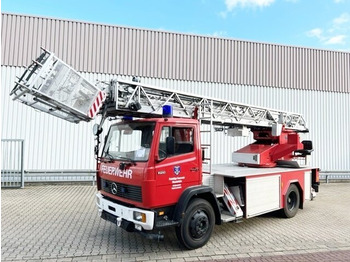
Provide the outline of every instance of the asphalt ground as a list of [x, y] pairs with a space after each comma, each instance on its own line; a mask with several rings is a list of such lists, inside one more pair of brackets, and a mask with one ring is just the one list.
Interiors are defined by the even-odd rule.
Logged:
[[294, 218], [286, 219], [270, 214], [245, 220], [241, 223], [229, 223], [215, 227], [213, 234], [207, 245], [196, 250], [182, 250], [177, 241], [173, 228], [163, 231], [166, 240], [159, 242], [147, 239], [135, 233], [127, 233], [113, 224], [99, 218], [95, 204], [95, 198], [96, 188], [91, 186], [75, 185], [60, 185], [32, 186], [21, 189], [1, 189], [1, 261], [8, 261], [169, 261], [173, 262], [182, 261], [288, 261], [350, 261], [350, 183], [331, 183], [321, 185], [320, 190], [315, 200], [306, 202], [304, 207]]

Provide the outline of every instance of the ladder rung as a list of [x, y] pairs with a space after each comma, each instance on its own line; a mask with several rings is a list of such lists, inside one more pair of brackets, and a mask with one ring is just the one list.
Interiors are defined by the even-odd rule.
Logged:
[[32, 62], [42, 67], [43, 67], [43, 65], [37, 61], [36, 60], [32, 60]]
[[211, 160], [211, 158], [204, 158], [204, 160]]
[[204, 133], [210, 133], [212, 131], [208, 130], [202, 130], [199, 132]]
[[204, 174], [211, 174], [211, 172], [205, 171], [201, 172]]
[[210, 147], [212, 145], [208, 144], [202, 144], [201, 147]]
[[19, 93], [21, 94], [15, 94], [15, 98], [14, 96], [13, 100], [17, 99], [22, 96], [26, 93], [28, 93], [28, 89], [24, 90], [22, 91], [23, 90], [19, 90], [23, 92]]

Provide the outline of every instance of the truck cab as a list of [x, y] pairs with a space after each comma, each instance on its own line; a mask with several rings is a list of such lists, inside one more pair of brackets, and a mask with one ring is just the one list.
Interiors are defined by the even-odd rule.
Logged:
[[134, 230], [135, 225], [138, 230], [150, 230], [154, 228], [157, 217], [161, 216], [164, 225], [164, 216], [172, 220], [175, 207], [185, 188], [202, 185], [202, 154], [200, 144], [199, 125], [198, 120], [192, 119], [166, 118], [156, 118], [133, 120], [127, 118], [111, 126], [105, 140], [101, 155], [98, 162], [97, 182], [98, 186], [97, 203], [102, 217], [115, 222], [119, 218], [119, 224], [130, 231]]

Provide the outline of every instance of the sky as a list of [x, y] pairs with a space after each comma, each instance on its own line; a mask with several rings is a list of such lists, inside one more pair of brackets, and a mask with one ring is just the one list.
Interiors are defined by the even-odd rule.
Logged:
[[344, 51], [350, 52], [350, 0], [171, 0], [94, 0], [1, 0], [1, 12], [32, 15], [123, 26], [217, 37], [268, 43]]

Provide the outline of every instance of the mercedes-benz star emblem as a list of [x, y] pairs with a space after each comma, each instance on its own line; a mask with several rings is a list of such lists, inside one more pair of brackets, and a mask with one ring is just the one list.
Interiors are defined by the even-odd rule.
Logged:
[[111, 193], [115, 195], [117, 194], [117, 184], [116, 183], [112, 183], [111, 186]]

